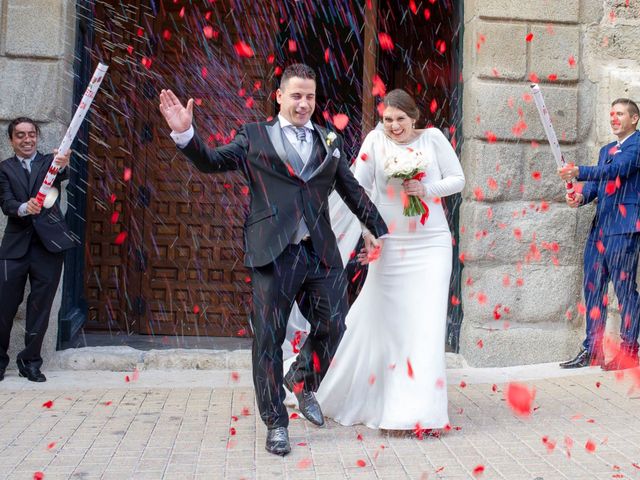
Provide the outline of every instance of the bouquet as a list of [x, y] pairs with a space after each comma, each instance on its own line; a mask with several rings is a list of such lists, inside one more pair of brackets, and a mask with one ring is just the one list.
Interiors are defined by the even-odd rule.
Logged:
[[[384, 165], [384, 172], [390, 178], [399, 178], [403, 180], [409, 180], [411, 179], [421, 181], [426, 175], [426, 170], [429, 166], [429, 162], [423, 152], [406, 147], [402, 149], [399, 153], [386, 159]], [[406, 216], [412, 216], [421, 215], [420, 221], [423, 226], [429, 215], [429, 209], [426, 203], [420, 198], [416, 196], [410, 195], [403, 199], [404, 207], [403, 214]]]

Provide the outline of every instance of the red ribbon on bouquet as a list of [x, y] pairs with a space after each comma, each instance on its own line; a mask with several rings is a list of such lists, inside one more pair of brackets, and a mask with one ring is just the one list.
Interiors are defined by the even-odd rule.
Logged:
[[[422, 198], [418, 197], [417, 198], [425, 210], [425, 213], [422, 214], [420, 221], [421, 224], [424, 225], [429, 216], [429, 209], [426, 203]], [[410, 179], [420, 181], [426, 176], [426, 172], [419, 172], [414, 176]]]

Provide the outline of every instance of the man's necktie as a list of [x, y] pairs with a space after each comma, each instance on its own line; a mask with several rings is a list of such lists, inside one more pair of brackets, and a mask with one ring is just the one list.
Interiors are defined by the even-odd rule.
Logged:
[[30, 181], [30, 162], [26, 159], [24, 159], [20, 161], [22, 165], [24, 170], [27, 182], [28, 185]]
[[306, 131], [305, 127], [294, 127], [297, 139], [301, 142], [305, 142], [306, 140]]

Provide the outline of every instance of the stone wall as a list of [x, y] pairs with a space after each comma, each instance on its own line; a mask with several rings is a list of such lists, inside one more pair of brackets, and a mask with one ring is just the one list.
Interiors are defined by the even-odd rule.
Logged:
[[[13, 154], [7, 139], [6, 129], [9, 121], [18, 116], [28, 116], [40, 123], [42, 133], [39, 143], [39, 150], [44, 153], [51, 152], [59, 143], [71, 118], [73, 83], [73, 58], [75, 46], [75, 2], [70, 0], [0, 0], [0, 100], [0, 159], [5, 159]], [[14, 365], [15, 355], [24, 345], [25, 301], [19, 311], [13, 327], [10, 349], [11, 362], [10, 369]], [[43, 358], [47, 361], [56, 347], [57, 320], [61, 294], [61, 282], [52, 311], [48, 332], [43, 350]], [[0, 232], [4, 232], [6, 217], [0, 214]]]
[[463, 284], [464, 319], [461, 336], [461, 353], [472, 366], [499, 366], [564, 360], [576, 354], [583, 336], [584, 319], [581, 313], [582, 251], [593, 213], [593, 206], [572, 210], [564, 204], [564, 192], [529, 90], [532, 80], [540, 84], [566, 159], [578, 163], [595, 163], [599, 147], [612, 139], [608, 124], [610, 100], [625, 95], [640, 99], [640, 49], [637, 40], [640, 35], [639, 3], [622, 0], [530, 0], [522, 3], [509, 0], [465, 0], [464, 68], [464, 145], [461, 159], [468, 179], [461, 211], [461, 251], [464, 259]]

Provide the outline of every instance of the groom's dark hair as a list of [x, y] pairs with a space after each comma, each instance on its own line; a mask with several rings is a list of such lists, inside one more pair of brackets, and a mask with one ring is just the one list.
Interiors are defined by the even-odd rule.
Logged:
[[280, 82], [280, 88], [284, 89], [285, 86], [289, 79], [295, 77], [303, 79], [308, 79], [316, 81], [316, 75], [314, 70], [309, 66], [305, 64], [301, 63], [295, 63], [286, 67], [282, 75]]
[[621, 104], [625, 105], [630, 116], [640, 115], [640, 111], [637, 104], [633, 100], [626, 98], [618, 98], [611, 103], [612, 107], [617, 104]]

